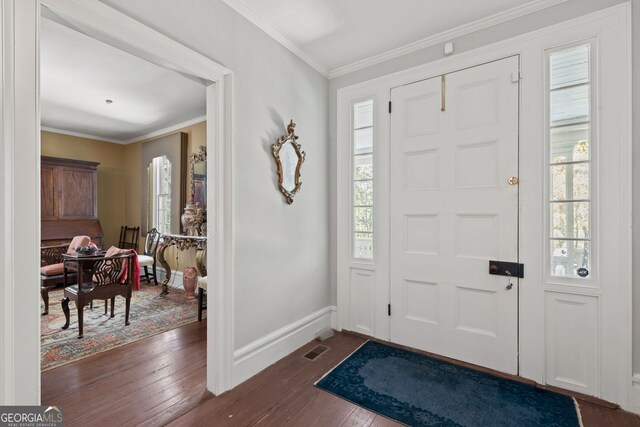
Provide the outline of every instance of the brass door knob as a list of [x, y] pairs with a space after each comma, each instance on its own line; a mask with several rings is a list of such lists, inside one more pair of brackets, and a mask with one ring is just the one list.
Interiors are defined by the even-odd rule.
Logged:
[[515, 176], [511, 176], [507, 181], [509, 185], [515, 185], [519, 184], [519, 178]]

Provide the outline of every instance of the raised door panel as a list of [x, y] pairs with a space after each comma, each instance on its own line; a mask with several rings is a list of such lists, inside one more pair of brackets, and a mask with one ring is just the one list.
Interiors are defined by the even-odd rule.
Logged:
[[374, 315], [373, 311], [374, 299], [374, 291], [375, 275], [373, 271], [356, 269], [351, 270], [351, 287], [350, 298], [351, 304], [350, 311], [351, 315], [350, 326], [351, 331], [373, 336], [374, 324]]
[[60, 210], [59, 215], [61, 219], [84, 219], [97, 217], [96, 192], [96, 175], [95, 171], [83, 169], [62, 167], [60, 170], [60, 181], [61, 189]]
[[41, 166], [41, 219], [44, 220], [58, 219], [57, 205], [59, 189], [57, 181], [58, 176], [56, 172], [57, 168], [49, 166]]
[[599, 335], [598, 308], [599, 302], [597, 296], [588, 296], [547, 291], [545, 297], [545, 332], [546, 342], [545, 351], [546, 383], [552, 385], [590, 395], [597, 395], [599, 386], [598, 363], [598, 339]]

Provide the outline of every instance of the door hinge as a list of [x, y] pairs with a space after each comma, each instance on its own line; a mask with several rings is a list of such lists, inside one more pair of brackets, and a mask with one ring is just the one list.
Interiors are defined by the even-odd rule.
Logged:
[[392, 103], [393, 102], [389, 101], [388, 106], [388, 111], [390, 115], [392, 111]]
[[514, 72], [513, 71], [511, 75], [512, 83], [516, 83], [520, 81], [522, 78], [522, 73], [518, 71]]
[[391, 316], [391, 304], [388, 304], [388, 316]]

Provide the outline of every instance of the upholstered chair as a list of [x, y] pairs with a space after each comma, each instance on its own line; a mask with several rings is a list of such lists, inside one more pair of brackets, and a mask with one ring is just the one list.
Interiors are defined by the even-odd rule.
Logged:
[[[45, 307], [43, 315], [48, 314], [49, 300], [48, 292], [60, 284], [64, 283], [64, 269], [62, 259], [63, 253], [74, 254], [77, 247], [90, 245], [91, 240], [89, 236], [75, 236], [70, 243], [61, 245], [41, 247], [41, 294]], [[75, 278], [75, 272], [68, 275], [67, 279], [71, 280]]]

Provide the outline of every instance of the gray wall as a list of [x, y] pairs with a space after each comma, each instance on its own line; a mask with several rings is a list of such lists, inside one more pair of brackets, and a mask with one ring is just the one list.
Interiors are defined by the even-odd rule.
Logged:
[[[330, 147], [330, 176], [331, 212], [331, 277], [332, 281], [331, 300], [334, 305], [337, 299], [336, 248], [335, 236], [336, 224], [336, 204], [337, 184], [335, 167], [337, 163], [336, 144], [336, 111], [337, 89], [443, 58], [442, 45], [437, 45], [358, 71], [330, 80], [329, 118], [331, 142]], [[631, 0], [633, 11], [633, 181], [633, 243], [634, 257], [633, 261], [634, 315], [634, 372], [640, 372], [640, 139], [640, 0]], [[563, 3], [536, 13], [470, 34], [453, 40], [456, 53], [464, 52], [573, 18], [624, 2], [620, 0], [569, 0]]]
[[[328, 149], [328, 80], [219, 0], [104, 0], [105, 3], [234, 71], [234, 144], [233, 185], [235, 240], [235, 349], [239, 348], [284, 326], [329, 305], [329, 192], [327, 174], [329, 168]], [[277, 189], [275, 164], [269, 146], [286, 131], [286, 125], [292, 117], [297, 124], [296, 130], [307, 156], [301, 172], [302, 187], [292, 206], [287, 205]]]

